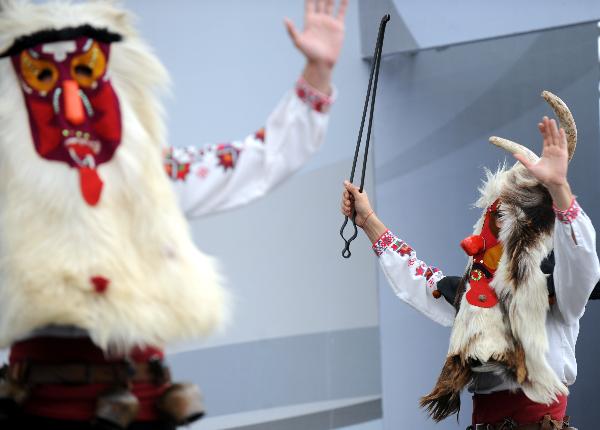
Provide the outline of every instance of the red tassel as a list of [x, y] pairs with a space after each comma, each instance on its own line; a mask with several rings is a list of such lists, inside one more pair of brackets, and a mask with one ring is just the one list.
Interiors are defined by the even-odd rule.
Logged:
[[100, 294], [105, 293], [108, 288], [108, 286], [110, 282], [110, 280], [101, 276], [94, 276], [90, 278], [90, 279], [95, 291]]

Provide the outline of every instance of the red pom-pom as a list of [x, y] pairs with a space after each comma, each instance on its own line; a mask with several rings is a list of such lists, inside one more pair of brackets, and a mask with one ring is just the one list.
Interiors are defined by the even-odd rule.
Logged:
[[108, 288], [110, 281], [110, 280], [101, 276], [95, 276], [90, 278], [90, 282], [91, 282], [93, 286], [95, 291], [100, 294], [105, 293]]

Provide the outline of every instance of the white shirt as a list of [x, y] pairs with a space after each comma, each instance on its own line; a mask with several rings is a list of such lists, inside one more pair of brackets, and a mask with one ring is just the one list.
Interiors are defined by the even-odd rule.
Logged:
[[[556, 304], [550, 307], [546, 320], [546, 328], [549, 345], [547, 356], [548, 363], [562, 381], [569, 385], [574, 384], [577, 374], [577, 364], [575, 354], [575, 346], [579, 331], [579, 319], [583, 316], [588, 299], [594, 287], [600, 278], [600, 265], [596, 251], [594, 227], [586, 214], [581, 209], [574, 219], [557, 220], [554, 229], [554, 243], [555, 265], [553, 274], [556, 298]], [[444, 276], [441, 272], [418, 259], [415, 252], [406, 244], [388, 231], [372, 248], [379, 257], [380, 265], [393, 290], [398, 297], [434, 321], [445, 326], [452, 326], [456, 312], [454, 307], [443, 298], [435, 299], [432, 294], [436, 285]], [[518, 387], [509, 383], [479, 392], [486, 393]]]

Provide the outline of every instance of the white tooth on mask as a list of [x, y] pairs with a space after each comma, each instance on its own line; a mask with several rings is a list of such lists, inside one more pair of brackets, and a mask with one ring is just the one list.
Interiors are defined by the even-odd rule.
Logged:
[[84, 165], [90, 168], [95, 168], [95, 161], [92, 155], [90, 154], [88, 154], [84, 159]]

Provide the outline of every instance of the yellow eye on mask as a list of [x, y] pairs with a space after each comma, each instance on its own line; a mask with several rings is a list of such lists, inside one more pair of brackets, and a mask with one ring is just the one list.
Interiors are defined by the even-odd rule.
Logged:
[[87, 88], [93, 88], [97, 80], [105, 73], [106, 65], [106, 57], [96, 41], [93, 43], [89, 50], [86, 52], [73, 58], [70, 67], [71, 77], [78, 83], [80, 87]]
[[36, 59], [26, 51], [23, 51], [19, 56], [21, 74], [24, 80], [29, 87], [39, 92], [48, 93], [55, 87], [59, 77], [59, 73], [55, 64], [48, 60]]

